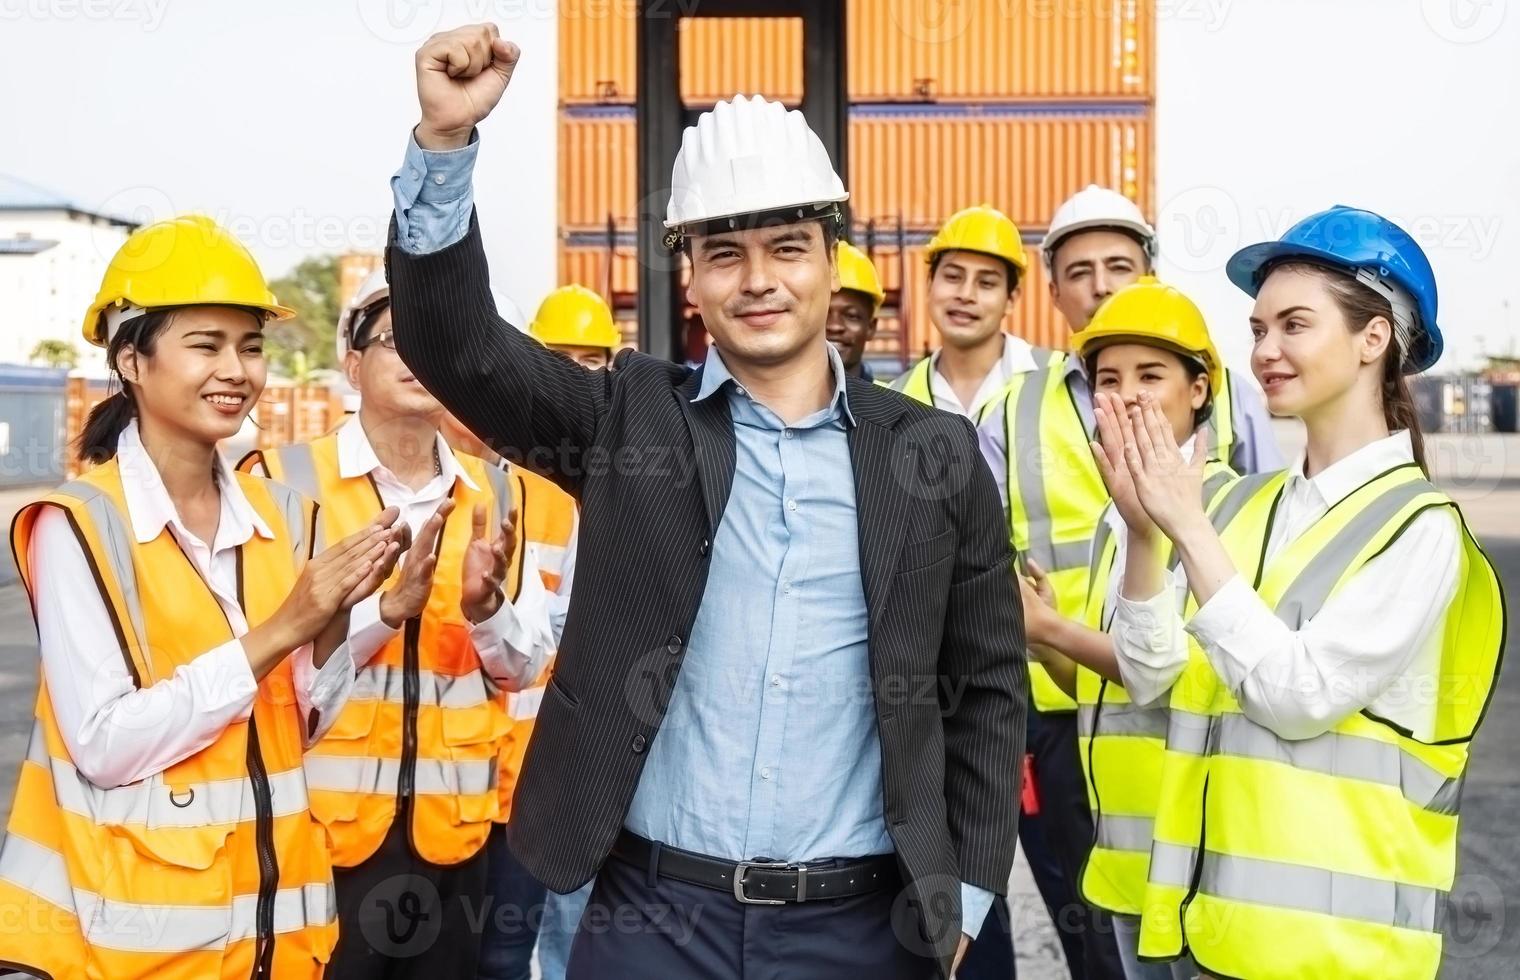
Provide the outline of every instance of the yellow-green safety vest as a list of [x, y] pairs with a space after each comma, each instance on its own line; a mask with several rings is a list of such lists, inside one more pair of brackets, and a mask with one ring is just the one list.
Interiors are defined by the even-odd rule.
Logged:
[[[943, 407], [936, 404], [932, 391], [932, 379], [934, 354], [923, 358], [906, 372], [890, 383], [890, 387], [924, 404], [936, 407]], [[1035, 346], [1030, 350], [1037, 370], [1043, 369], [1064, 355], [1060, 352], [1047, 348]], [[984, 401], [971, 407], [971, 416], [976, 417], [1002, 393], [996, 392]]]
[[[1089, 802], [1094, 818], [1094, 841], [1079, 878], [1084, 899], [1112, 913], [1139, 916], [1144, 896], [1167, 726], [1166, 704], [1142, 708], [1132, 703], [1123, 686], [1079, 666], [1076, 676], [1079, 752], [1087, 781]], [[1111, 610], [1105, 607], [1118, 542], [1106, 520], [1101, 519], [1094, 539], [1089, 591], [1083, 622], [1092, 629], [1105, 630]], [[1237, 476], [1227, 465], [1216, 460], [1207, 464], [1202, 499], [1208, 507]], [[1178, 557], [1162, 538], [1169, 566], [1176, 567]]]
[[1435, 977], [1440, 964], [1442, 911], [1455, 878], [1459, 801], [1471, 740], [1493, 693], [1505, 632], [1504, 598], [1493, 567], [1469, 531], [1457, 506], [1411, 463], [1383, 473], [1351, 493], [1269, 562], [1262, 561], [1286, 474], [1242, 478], [1224, 492], [1214, 515], [1237, 568], [1253, 569], [1253, 587], [1289, 628], [1300, 629], [1365, 564], [1383, 552], [1420, 513], [1451, 506], [1463, 533], [1458, 589], [1447, 611], [1437, 686], [1437, 719], [1426, 741], [1363, 708], [1314, 738], [1287, 740], [1249, 719], [1193, 643], [1188, 667], [1173, 690], [1140, 942], [1141, 956], [1167, 958], [1188, 950], [1202, 969], [1214, 975], [1375, 980]]

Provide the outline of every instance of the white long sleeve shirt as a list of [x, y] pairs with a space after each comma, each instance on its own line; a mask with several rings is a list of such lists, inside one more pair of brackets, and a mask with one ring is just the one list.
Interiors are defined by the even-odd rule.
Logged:
[[[1461, 542], [1456, 517], [1446, 507], [1422, 512], [1382, 554], [1368, 562], [1299, 630], [1288, 628], [1239, 574], [1232, 578], [1186, 622], [1177, 612], [1172, 582], [1148, 602], [1119, 599], [1111, 629], [1129, 697], [1141, 704], [1158, 702], [1187, 664], [1187, 633], [1193, 636], [1248, 718], [1289, 740], [1322, 735], [1350, 715], [1366, 708], [1426, 739], [1434, 732], [1440, 660], [1446, 616], [1457, 587]], [[1311, 478], [1304, 477], [1302, 457], [1291, 470], [1266, 547], [1268, 562], [1337, 503], [1378, 474], [1414, 460], [1409, 433], [1401, 431], [1359, 449]]]
[[[492, 617], [472, 626], [469, 636], [487, 674], [501, 690], [517, 691], [533, 683], [555, 648], [548, 594], [543, 584], [533, 549], [524, 548], [521, 591], [514, 601], [504, 602]], [[337, 433], [339, 474], [346, 479], [371, 476], [385, 506], [395, 506], [415, 537], [457, 481], [473, 490], [479, 489], [455, 458], [441, 434], [436, 436], [440, 474], [415, 492], [380, 462], [357, 414], [347, 420]], [[386, 625], [380, 617], [380, 592], [353, 607], [350, 620], [350, 644], [356, 666], [363, 667], [378, 650], [400, 632]], [[459, 576], [460, 568], [439, 568], [435, 574]], [[499, 528], [487, 527], [488, 534], [499, 534]]]
[[[95, 785], [109, 789], [150, 777], [212, 744], [229, 725], [249, 718], [258, 686], [240, 641], [249, 628], [237, 599], [236, 549], [258, 535], [267, 539], [275, 535], [247, 500], [226, 462], [219, 455], [215, 462], [222, 509], [214, 541], [207, 545], [185, 527], [133, 422], [119, 436], [117, 453], [131, 532], [139, 543], [148, 543], [168, 529], [211, 590], [237, 637], [197, 656], [165, 679], [138, 690], [124, 661], [105, 599], [93, 588], [90, 564], [63, 511], [49, 506], [39, 515], [29, 547], [43, 672], [61, 735], [77, 768]], [[314, 665], [309, 643], [291, 654], [295, 695], [303, 725], [317, 711], [317, 727], [306, 734], [308, 746], [336, 719], [354, 684], [353, 660], [346, 645], [339, 647], [319, 670]]]
[[1016, 375], [1035, 371], [1038, 366], [1034, 359], [1033, 346], [1023, 338], [1004, 333], [1003, 338], [1003, 353], [982, 382], [969, 405], [963, 405], [950, 382], [938, 370], [940, 351], [936, 349], [930, 356], [929, 380], [934, 407], [966, 417], [974, 423], [981, 408], [996, 397]]

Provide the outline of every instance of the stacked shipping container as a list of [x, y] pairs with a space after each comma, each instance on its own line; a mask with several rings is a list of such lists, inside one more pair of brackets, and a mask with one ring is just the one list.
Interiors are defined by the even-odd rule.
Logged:
[[[1054, 209], [1067, 196], [1091, 182], [1118, 188], [1153, 215], [1154, 0], [970, 0], [948, 5], [927, 0], [847, 0], [850, 173], [855, 242], [863, 245], [869, 223], [877, 245], [871, 250], [891, 295], [876, 353], [912, 360], [937, 343], [925, 313], [923, 246], [946, 215], [969, 204], [991, 203], [1014, 217], [1033, 252]], [[612, 298], [630, 341], [637, 279], [636, 222], [662, 218], [664, 201], [636, 201], [634, 5], [591, 0], [564, 0], [560, 5], [560, 280], [583, 282]], [[795, 105], [802, 93], [802, 29], [796, 19], [693, 18], [682, 21], [680, 41], [681, 97], [689, 108], [700, 109], [737, 92], [758, 92]], [[1043, 269], [1036, 260], [1010, 328], [1037, 343], [1064, 346], [1067, 331], [1050, 305]], [[898, 257], [899, 233], [907, 254]]]

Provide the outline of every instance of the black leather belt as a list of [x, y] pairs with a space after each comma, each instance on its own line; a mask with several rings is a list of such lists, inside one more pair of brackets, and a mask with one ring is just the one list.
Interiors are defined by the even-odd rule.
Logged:
[[623, 830], [613, 846], [612, 856], [642, 869], [651, 869], [657, 875], [732, 894], [740, 903], [772, 905], [856, 896], [898, 886], [901, 879], [895, 855], [880, 855], [857, 860], [816, 862], [804, 864], [758, 860], [736, 862], [707, 856], [660, 844]]

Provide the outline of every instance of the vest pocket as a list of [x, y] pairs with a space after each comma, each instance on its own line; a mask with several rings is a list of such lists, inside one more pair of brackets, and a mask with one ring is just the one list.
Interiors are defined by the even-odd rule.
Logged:
[[493, 699], [469, 707], [444, 709], [441, 721], [441, 735], [452, 772], [457, 823], [461, 825], [484, 823], [492, 821], [500, 810], [496, 790], [499, 752], [510, 723], [500, 704]]

